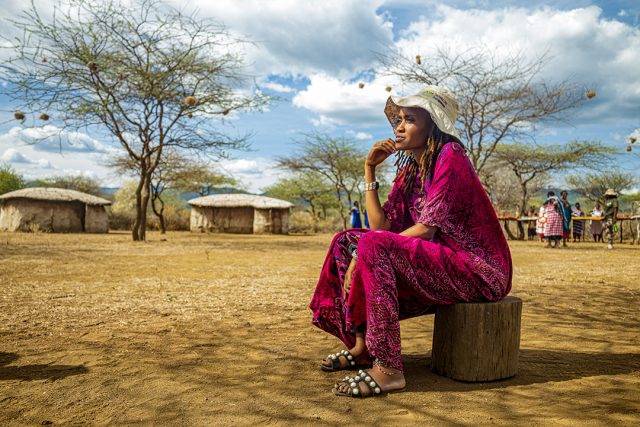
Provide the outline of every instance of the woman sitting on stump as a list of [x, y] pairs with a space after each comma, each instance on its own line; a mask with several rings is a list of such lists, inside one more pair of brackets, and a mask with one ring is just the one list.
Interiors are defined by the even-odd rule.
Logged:
[[[371, 230], [348, 230], [337, 235], [332, 242], [311, 305], [315, 325], [341, 339], [350, 351], [343, 350], [324, 359], [320, 365], [323, 370], [334, 371], [374, 366], [367, 372], [361, 370], [355, 378], [346, 378], [331, 390], [339, 396], [366, 397], [405, 390], [405, 382], [401, 358], [400, 320], [434, 312], [435, 306], [462, 302], [497, 301], [505, 297], [511, 289], [512, 265], [509, 249], [493, 207], [466, 154], [454, 126], [459, 106], [450, 92], [435, 86], [427, 86], [416, 95], [404, 97], [393, 96], [388, 99], [385, 112], [395, 132], [395, 141], [389, 139], [375, 143], [365, 163], [366, 199]], [[375, 168], [395, 152], [398, 171], [388, 201], [381, 207], [375, 173]]]

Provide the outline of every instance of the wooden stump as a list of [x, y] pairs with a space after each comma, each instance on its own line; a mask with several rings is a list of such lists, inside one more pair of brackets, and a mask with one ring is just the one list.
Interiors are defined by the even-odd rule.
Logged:
[[431, 362], [431, 367], [436, 373], [458, 380], [474, 382], [496, 380], [510, 377], [516, 375], [519, 352], [522, 300], [512, 296], [508, 296], [499, 302], [469, 303], [462, 303], [449, 306], [438, 306], [435, 317]]

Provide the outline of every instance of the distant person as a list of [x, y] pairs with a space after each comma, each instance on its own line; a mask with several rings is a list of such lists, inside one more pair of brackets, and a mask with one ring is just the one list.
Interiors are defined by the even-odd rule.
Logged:
[[[560, 200], [552, 190], [547, 195], [547, 199], [544, 203], [546, 220], [544, 228], [544, 238], [548, 240], [548, 243], [546, 247], [553, 248], [559, 247], [559, 243], [563, 235], [563, 220]], [[555, 242], [553, 246], [551, 241]]]
[[[580, 241], [582, 237], [584, 226], [584, 220], [577, 220], [573, 219], [573, 242]], [[574, 217], [584, 217], [585, 215], [581, 208], [580, 203], [576, 203], [574, 209], [572, 213]]]
[[570, 237], [571, 230], [572, 214], [572, 209], [570, 204], [567, 199], [568, 195], [567, 191], [562, 190], [561, 195], [560, 204], [563, 223], [563, 236], [562, 234], [563, 242], [563, 247], [567, 247], [567, 241]]
[[607, 249], [613, 249], [613, 242], [615, 233], [617, 230], [616, 221], [617, 223], [618, 205], [618, 194], [612, 189], [608, 189], [604, 194], [604, 226], [607, 237], [608, 243]]
[[[590, 231], [594, 239], [594, 242], [602, 242], [602, 237], [603, 225], [601, 220], [591, 220]], [[594, 218], [599, 218], [603, 217], [604, 213], [601, 209], [600, 204], [596, 203], [593, 210], [591, 211], [589, 215]]]
[[547, 219], [546, 212], [546, 206], [543, 204], [540, 208], [538, 214], [536, 222], [536, 233], [537, 233], [539, 237], [541, 242], [544, 243], [545, 241], [544, 236], [544, 232]]
[[362, 228], [362, 223], [359, 208], [359, 204], [356, 200], [353, 204], [353, 206], [350, 210], [351, 218], [351, 228]]
[[[534, 240], [536, 235], [536, 220], [529, 220], [528, 223], [528, 240]], [[527, 212], [527, 217], [531, 218], [532, 217], [537, 217], [537, 214], [538, 215], [534, 206], [531, 206]]]
[[364, 212], [365, 228], [369, 229], [370, 228], [368, 218], [367, 209], [365, 208]]

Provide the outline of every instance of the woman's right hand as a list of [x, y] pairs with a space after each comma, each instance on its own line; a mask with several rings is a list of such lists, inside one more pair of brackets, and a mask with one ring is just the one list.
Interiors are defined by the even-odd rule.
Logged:
[[392, 139], [388, 138], [386, 140], [377, 142], [374, 145], [367, 157], [365, 164], [366, 167], [374, 167], [380, 164], [396, 151], [395, 147], [395, 143]]

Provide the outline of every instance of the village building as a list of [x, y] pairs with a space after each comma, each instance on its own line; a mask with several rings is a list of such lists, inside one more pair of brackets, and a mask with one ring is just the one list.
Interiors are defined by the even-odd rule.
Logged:
[[187, 201], [191, 206], [191, 220], [190, 225], [191, 231], [249, 234], [287, 234], [289, 227], [289, 209], [294, 205], [286, 201], [261, 196], [241, 194], [218, 194], [198, 198]]
[[108, 200], [88, 194], [72, 190], [53, 188], [27, 188], [0, 195], [0, 231], [33, 231], [34, 227], [54, 233], [77, 233], [81, 232], [94, 233], [108, 233], [108, 216], [104, 206], [112, 204]]

